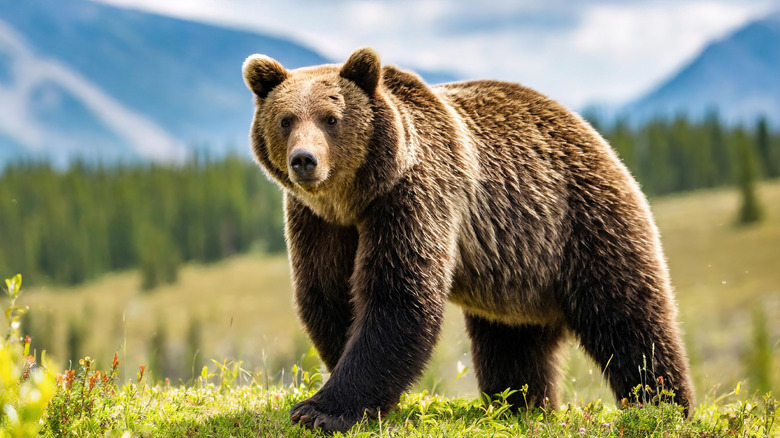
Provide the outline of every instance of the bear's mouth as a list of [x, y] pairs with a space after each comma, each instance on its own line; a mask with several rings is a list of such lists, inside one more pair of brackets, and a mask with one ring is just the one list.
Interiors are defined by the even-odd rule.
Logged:
[[318, 191], [321, 186], [323, 181], [318, 178], [297, 178], [291, 174], [290, 178], [291, 182], [299, 187], [306, 192], [313, 194]]

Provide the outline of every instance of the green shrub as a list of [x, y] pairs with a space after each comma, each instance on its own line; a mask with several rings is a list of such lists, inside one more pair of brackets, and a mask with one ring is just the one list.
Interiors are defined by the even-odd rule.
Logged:
[[21, 317], [27, 310], [16, 306], [16, 301], [20, 293], [21, 276], [17, 275], [5, 281], [10, 305], [5, 312], [8, 323], [8, 332], [6, 338], [0, 340], [0, 409], [0, 437], [31, 437], [36, 436], [41, 427], [41, 423], [45, 410], [55, 391], [55, 378], [49, 366], [45, 361], [45, 353], [41, 353], [41, 365], [36, 364], [35, 357], [30, 355], [30, 337], [21, 338]]

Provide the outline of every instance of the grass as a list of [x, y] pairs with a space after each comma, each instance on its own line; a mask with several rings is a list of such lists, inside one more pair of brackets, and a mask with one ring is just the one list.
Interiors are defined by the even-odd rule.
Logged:
[[[106, 361], [65, 364], [54, 398], [40, 424], [34, 418], [18, 424], [44, 426], [43, 436], [312, 436], [289, 422], [288, 412], [292, 405], [310, 395], [319, 384], [308, 345], [299, 330], [291, 302], [288, 267], [285, 258], [247, 255], [210, 266], [187, 265], [176, 284], [142, 294], [136, 272], [117, 273], [77, 288], [42, 288], [28, 291], [18, 302], [31, 308], [38, 331], [47, 332], [49, 356], [65, 356], [66, 326], [73, 318], [87, 325], [85, 350]], [[405, 395], [399, 408], [378, 420], [366, 420], [351, 430], [347, 436], [589, 436], [612, 437], [649, 436], [780, 436], [775, 425], [778, 403], [751, 387], [746, 367], [751, 353], [751, 316], [756, 308], [765, 312], [774, 386], [780, 384], [779, 348], [780, 319], [780, 182], [758, 187], [768, 215], [762, 224], [744, 229], [732, 226], [738, 205], [736, 191], [712, 190], [657, 200], [652, 204], [660, 227], [679, 303], [699, 399], [692, 421], [683, 421], [672, 404], [616, 409], [598, 370], [572, 344], [562, 399], [568, 404], [550, 412], [536, 411], [512, 415], [501, 401], [488, 404], [479, 399], [470, 372], [462, 320], [452, 306], [447, 311], [444, 334], [427, 375], [415, 392]], [[148, 362], [148, 341], [161, 326], [168, 332], [168, 348], [181, 351], [192, 316], [203, 322], [203, 356], [231, 358], [202, 370], [192, 368], [184, 386], [175, 382], [151, 381], [140, 366]], [[40, 361], [44, 373], [29, 382], [17, 377], [30, 368], [19, 342], [5, 343], [0, 350], [3, 367], [10, 370], [3, 383], [3, 412], [0, 416], [0, 436], [29, 436], [26, 432], [15, 433], [7, 406], [40, 417], [55, 365]], [[307, 364], [305, 376], [297, 367], [285, 372], [293, 362]], [[32, 397], [36, 389], [44, 398]], [[6, 358], [13, 351], [17, 360]]]
[[[288, 412], [294, 404], [313, 394], [321, 380], [316, 374], [296, 379], [296, 384], [285, 387], [264, 387], [248, 374], [242, 374], [238, 364], [228, 364], [219, 375], [204, 375], [191, 387], [148, 386], [141, 371], [136, 380], [120, 387], [113, 381], [117, 366], [101, 375], [112, 377], [107, 379], [92, 379], [96, 374], [88, 362], [82, 362], [81, 373], [60, 381], [58, 393], [43, 420], [42, 436], [63, 436], [86, 437], [98, 436], [183, 437], [232, 437], [323, 436], [318, 432], [311, 432], [291, 423]], [[775, 400], [768, 395], [759, 400], [744, 399], [738, 388], [714, 403], [700, 406], [690, 421], [683, 420], [680, 407], [669, 404], [634, 406], [623, 410], [607, 407], [597, 401], [584, 406], [569, 405], [556, 410], [523, 410], [514, 414], [502, 397], [489, 403], [483, 399], [443, 398], [422, 393], [405, 394], [398, 408], [378, 419], [365, 419], [346, 433], [333, 436], [366, 437], [433, 437], [476, 436], [510, 437], [519, 436], [555, 437], [570, 436], [609, 437], [716, 437], [724, 436], [763, 437], [779, 436], [774, 423], [780, 411]], [[236, 385], [242, 376], [250, 382], [244, 385]]]
[[[291, 423], [288, 412], [294, 404], [314, 394], [323, 381], [322, 376], [293, 368], [294, 384], [269, 386], [261, 376], [244, 371], [239, 363], [222, 363], [214, 374], [205, 370], [192, 386], [171, 387], [168, 383], [151, 386], [145, 381], [144, 368], [140, 367], [136, 378], [123, 385], [118, 384], [119, 362], [115, 354], [110, 370], [97, 371], [91, 358], [81, 359], [78, 374], [73, 369], [58, 377], [55, 395], [45, 414], [27, 420], [25, 425], [40, 429], [39, 437], [200, 437], [229, 436], [233, 437], [322, 436], [322, 432], [312, 432]], [[405, 394], [397, 408], [377, 419], [364, 419], [345, 434], [333, 435], [355, 437], [422, 437], [521, 436], [550, 437], [573, 436], [604, 437], [716, 437], [724, 436], [763, 437], [780, 436], [775, 424], [780, 408], [770, 393], [760, 399], [745, 397], [738, 386], [732, 392], [697, 408], [691, 420], [685, 421], [680, 407], [662, 402], [667, 393], [662, 393], [659, 404], [629, 406], [621, 410], [605, 406], [598, 400], [583, 406], [571, 404], [552, 410], [521, 410], [515, 413], [505, 401], [509, 391], [490, 401], [486, 398], [471, 399], [430, 396], [426, 392]], [[4, 436], [9, 419], [0, 415], [0, 436]], [[33, 436], [37, 431], [28, 427], [25, 432], [9, 436]]]
[[[280, 374], [310, 349], [295, 316], [286, 257], [249, 254], [211, 265], [187, 265], [180, 274], [179, 282], [147, 293], [141, 292], [138, 272], [114, 273], [88, 284], [71, 288], [48, 287], [29, 290], [23, 304], [30, 305], [36, 333], [44, 333], [33, 344], [46, 349], [53, 358], [67, 358], [67, 327], [71, 319], [87, 323], [85, 340], [82, 350], [101, 358], [110, 358], [118, 350], [127, 370], [149, 363], [149, 341], [161, 327], [167, 332], [167, 347], [183, 369], [183, 381], [192, 380], [200, 371], [192, 367], [193, 357], [186, 357], [185, 338], [191, 320], [201, 321], [202, 334], [199, 357], [244, 360], [245, 367], [253, 371], [270, 368]], [[764, 311], [775, 364], [780, 362], [780, 181], [759, 185], [759, 196], [767, 211], [764, 223], [742, 229], [734, 226], [739, 203], [737, 190], [709, 190], [653, 200], [652, 205], [661, 233], [680, 309], [680, 315], [699, 397], [735, 385], [747, 377], [746, 358], [750, 355], [751, 319], [756, 307]], [[469, 363], [468, 344], [459, 310], [451, 305], [447, 308], [444, 331], [430, 368], [417, 389], [439, 394], [475, 396], [478, 390], [469, 370], [464, 378], [456, 378]], [[612, 398], [595, 365], [572, 343], [566, 369], [563, 400], [580, 402]], [[780, 366], [772, 367], [775, 390], [780, 383]]]

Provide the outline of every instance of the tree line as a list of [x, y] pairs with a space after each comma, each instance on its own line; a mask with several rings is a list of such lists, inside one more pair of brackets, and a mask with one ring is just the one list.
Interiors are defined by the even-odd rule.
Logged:
[[[234, 156], [217, 159], [194, 159], [182, 165], [160, 165], [144, 164], [105, 166], [76, 163], [63, 171], [41, 162], [12, 164], [0, 173], [0, 272], [23, 272], [28, 283], [77, 284], [109, 271], [141, 268], [144, 289], [175, 280], [180, 264], [184, 262], [212, 262], [253, 248], [268, 252], [284, 251], [283, 216], [279, 189], [269, 182], [255, 164]], [[755, 179], [780, 177], [780, 134], [770, 130], [766, 121], [761, 120], [753, 127], [727, 127], [714, 114], [697, 123], [682, 116], [672, 120], [657, 120], [638, 127], [620, 119], [607, 123], [590, 116], [590, 121], [610, 142], [650, 197], [697, 189], [739, 184], [746, 196], [756, 198], [750, 186]]]
[[227, 157], [217, 160], [195, 159], [183, 165], [157, 165], [147, 164], [104, 166], [76, 163], [64, 171], [45, 163], [23, 163], [7, 166], [0, 177], [0, 272], [24, 272], [27, 283], [78, 284], [108, 271], [141, 268], [144, 288], [148, 289], [162, 283], [175, 281], [178, 268], [183, 261], [211, 262], [255, 248], [274, 253], [284, 250], [282, 206], [278, 188], [269, 183], [256, 165], [239, 157]]
[[605, 137], [640, 183], [644, 192], [650, 197], [700, 189], [740, 184], [745, 179], [777, 178], [780, 174], [780, 133], [771, 131], [766, 119], [759, 119], [755, 126], [725, 126], [714, 112], [700, 121], [692, 121], [686, 117], [680, 116], [671, 120], [658, 119], [640, 126], [634, 126], [625, 119], [618, 119], [609, 123], [592, 114], [585, 116]]

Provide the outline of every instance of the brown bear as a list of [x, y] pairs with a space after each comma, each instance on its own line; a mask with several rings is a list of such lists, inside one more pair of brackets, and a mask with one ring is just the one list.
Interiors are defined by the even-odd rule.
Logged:
[[[372, 49], [359, 49], [342, 65], [325, 65], [288, 71], [269, 56], [251, 55], [243, 65], [243, 77], [255, 97], [256, 109], [250, 135], [254, 156], [270, 178], [283, 188], [287, 242], [299, 317], [331, 376], [314, 396], [292, 407], [291, 419], [306, 426], [344, 432], [364, 416], [391, 410], [424, 370], [439, 335], [446, 299], [463, 307], [479, 389], [488, 395], [527, 385], [527, 404], [556, 406], [562, 343], [570, 333], [601, 367], [617, 399], [630, 398], [633, 388], [657, 378], [687, 410], [693, 396], [686, 356], [676, 322], [676, 309], [659, 237], [646, 200], [633, 178], [604, 139], [585, 121], [556, 102], [518, 84], [494, 81], [470, 81], [428, 87], [417, 75], [382, 64]], [[524, 397], [517, 391], [509, 401], [525, 408]]]

